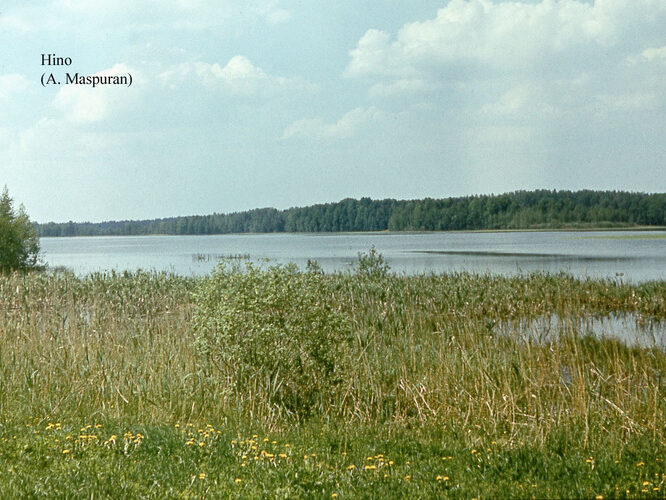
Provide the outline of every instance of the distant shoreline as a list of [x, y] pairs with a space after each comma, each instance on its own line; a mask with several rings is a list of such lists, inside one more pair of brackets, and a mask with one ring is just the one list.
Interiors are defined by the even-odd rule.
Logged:
[[234, 236], [273, 235], [295, 235], [330, 236], [348, 234], [360, 235], [364, 234], [373, 235], [401, 235], [447, 233], [455, 234], [476, 233], [522, 233], [536, 232], [540, 233], [547, 232], [595, 232], [599, 233], [608, 232], [665, 232], [664, 236], [655, 234], [655, 238], [666, 237], [666, 226], [638, 226], [632, 227], [622, 226], [620, 227], [598, 227], [582, 228], [578, 227], [566, 228], [511, 229], [492, 229], [456, 230], [414, 231], [410, 230], [400, 231], [382, 230], [374, 231], [330, 231], [310, 232], [288, 231], [276, 232], [248, 232], [201, 234], [180, 234], [158, 233], [131, 235], [118, 235], [112, 234], [90, 235], [55, 236], [40, 236], [40, 238], [78, 238], [101, 237], [139, 237], [162, 236], [169, 237], [192, 236]]

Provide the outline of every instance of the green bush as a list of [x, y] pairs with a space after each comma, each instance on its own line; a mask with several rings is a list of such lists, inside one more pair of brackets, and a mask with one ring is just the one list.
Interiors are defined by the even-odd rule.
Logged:
[[13, 201], [9, 195], [6, 186], [0, 196], [0, 273], [7, 273], [13, 271], [25, 271], [39, 268], [39, 242], [35, 228], [27, 215], [23, 206], [19, 207], [18, 211], [14, 209]]
[[198, 346], [207, 358], [222, 372], [224, 379], [237, 394], [250, 393], [265, 403], [274, 404], [298, 416], [305, 416], [315, 409], [325, 409], [341, 380], [351, 335], [347, 318], [332, 305], [332, 287], [326, 276], [311, 267], [303, 273], [294, 265], [278, 265], [267, 268], [258, 267], [249, 262], [243, 264], [222, 262], [195, 293], [195, 307], [193, 322]]

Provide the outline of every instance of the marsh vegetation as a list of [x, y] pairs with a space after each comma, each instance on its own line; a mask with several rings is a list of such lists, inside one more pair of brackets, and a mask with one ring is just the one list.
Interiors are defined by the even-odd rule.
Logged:
[[[657, 322], [666, 318], [666, 281], [635, 284], [542, 274], [512, 277], [464, 274], [395, 275], [373, 251], [360, 257], [354, 272], [324, 274], [314, 262], [304, 271], [292, 266], [262, 267], [233, 260], [222, 263], [210, 277], [192, 278], [152, 273], [98, 273], [79, 278], [67, 272], [16, 274], [0, 276], [0, 483], [7, 494], [56, 496], [127, 495], [148, 497], [242, 495], [342, 497], [443, 496], [462, 498], [493, 496], [532, 497], [663, 496], [666, 486], [666, 377], [666, 354], [663, 350], [586, 333], [580, 318], [630, 314], [635, 321]], [[521, 324], [553, 315], [570, 320], [557, 336], [538, 339], [519, 331]]]

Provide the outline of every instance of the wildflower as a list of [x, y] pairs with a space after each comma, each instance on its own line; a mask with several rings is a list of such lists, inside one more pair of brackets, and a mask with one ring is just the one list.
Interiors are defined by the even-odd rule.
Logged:
[[603, 500], [603, 496], [602, 495], [598, 495], [594, 498], [597, 500]]
[[287, 455], [283, 453], [280, 453], [278, 456], [281, 458], [287, 458]]
[[439, 481], [440, 481], [444, 478], [440, 475], [438, 475], [437, 477], [436, 475], [436, 480]]
[[235, 481], [236, 484], [238, 484], [242, 482], [242, 479], [240, 478], [236, 478]]
[[367, 465], [363, 468], [366, 470], [375, 470], [376, 468], [376, 466], [374, 465]]
[[406, 475], [404, 478], [405, 481], [410, 481], [411, 477], [410, 475]]
[[636, 464], [636, 467], [642, 467], [646, 464], [644, 462], [640, 462]]
[[348, 470], [352, 470], [356, 469], [356, 466], [353, 464], [352, 464], [348, 466], [347, 469]]
[[331, 494], [331, 498], [336, 498], [338, 497], [338, 493], [334, 492]]
[[201, 447], [205, 446], [205, 442], [201, 441], [198, 443], [199, 447]]
[[200, 473], [199, 475], [199, 479], [201, 480], [205, 479], [206, 475], [205, 473]]
[[65, 449], [61, 452], [64, 454], [69, 454], [70, 452], [70, 450], [69, 449]]

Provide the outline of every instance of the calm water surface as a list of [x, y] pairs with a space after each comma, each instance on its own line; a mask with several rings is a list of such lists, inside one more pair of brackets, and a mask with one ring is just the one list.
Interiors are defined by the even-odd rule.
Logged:
[[534, 271], [567, 272], [577, 276], [604, 277], [636, 282], [666, 278], [666, 232], [609, 232], [592, 232], [408, 233], [258, 234], [246, 235], [170, 236], [41, 238], [44, 259], [49, 266], [65, 266], [80, 275], [95, 271], [148, 269], [164, 270], [186, 275], [204, 275], [211, 271], [219, 258], [231, 256], [249, 256], [250, 260], [278, 263], [292, 262], [304, 267], [308, 260], [317, 260], [325, 271], [347, 270], [360, 252], [366, 252], [373, 246], [385, 256], [393, 271], [409, 273], [467, 271], [479, 273], [516, 274]]

